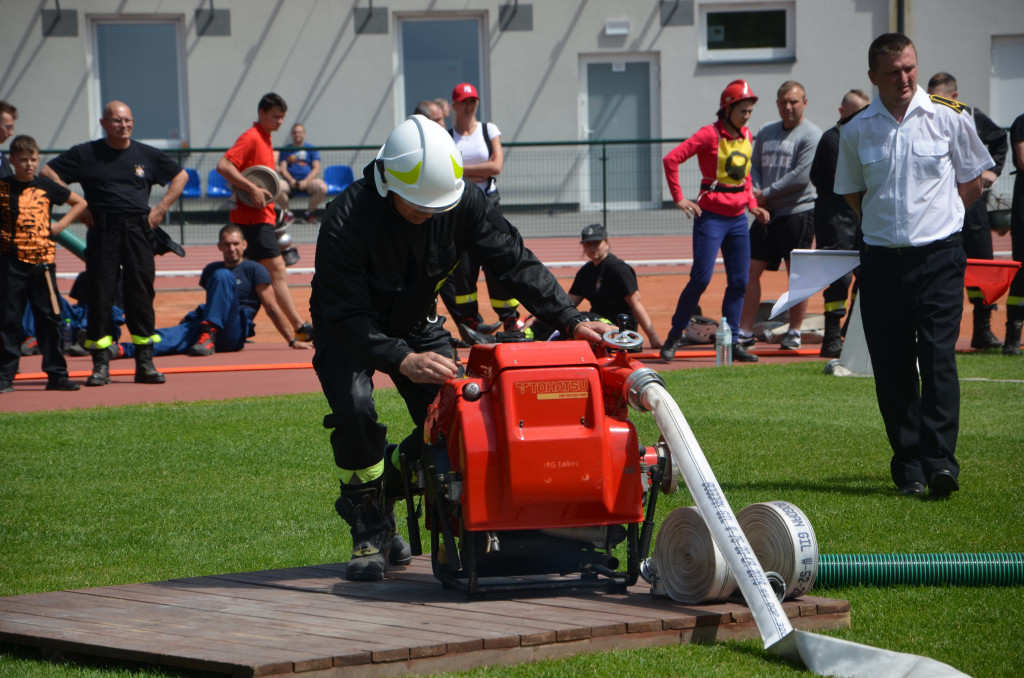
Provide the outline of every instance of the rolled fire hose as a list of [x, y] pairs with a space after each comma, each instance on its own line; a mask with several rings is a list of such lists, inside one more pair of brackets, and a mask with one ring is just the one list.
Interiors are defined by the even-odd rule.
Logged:
[[691, 604], [719, 602], [728, 599], [737, 588], [737, 581], [720, 549], [716, 545], [706, 524], [695, 507], [680, 507], [675, 509], [663, 520], [659, 529], [653, 557], [657, 576], [669, 597], [676, 602]]
[[779, 573], [786, 585], [785, 599], [800, 597], [808, 592], [814, 584], [819, 562], [817, 543], [813, 528], [806, 516], [798, 507], [786, 501], [774, 501], [767, 503], [757, 503], [746, 507], [737, 514], [738, 522], [749, 540], [761, 566], [767, 571]]
[[764, 647], [774, 653], [801, 662], [810, 670], [820, 675], [874, 678], [881, 676], [896, 678], [926, 678], [966, 676], [952, 667], [929, 658], [884, 650], [830, 637], [793, 629], [722, 490], [683, 414], [665, 387], [659, 374], [648, 368], [641, 368], [631, 373], [624, 383], [623, 394], [633, 409], [652, 414], [665, 439], [673, 458], [714, 540], [733, 572], [763, 640]]

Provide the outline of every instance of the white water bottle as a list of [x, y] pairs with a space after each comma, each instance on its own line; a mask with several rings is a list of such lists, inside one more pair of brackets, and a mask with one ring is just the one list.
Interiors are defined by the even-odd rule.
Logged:
[[723, 317], [715, 335], [716, 357], [716, 366], [724, 366], [731, 365], [732, 361], [732, 338], [731, 329], [726, 318]]

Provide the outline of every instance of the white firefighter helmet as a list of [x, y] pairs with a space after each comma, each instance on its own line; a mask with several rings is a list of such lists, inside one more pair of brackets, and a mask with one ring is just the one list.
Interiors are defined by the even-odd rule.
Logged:
[[379, 151], [375, 159], [374, 178], [378, 193], [384, 198], [390, 190], [421, 210], [429, 212], [443, 212], [454, 208], [462, 197], [464, 187], [462, 155], [446, 130], [422, 115], [412, 115], [395, 128]]

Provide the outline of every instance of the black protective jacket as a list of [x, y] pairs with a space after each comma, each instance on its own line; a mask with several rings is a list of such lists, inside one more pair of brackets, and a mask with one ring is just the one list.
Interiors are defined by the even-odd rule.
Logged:
[[509, 292], [536, 316], [555, 327], [564, 328], [583, 318], [554, 276], [524, 244], [518, 230], [498, 213], [475, 184], [466, 182], [461, 202], [452, 210], [433, 216], [420, 226], [404, 221], [388, 199], [380, 197], [373, 182], [373, 164], [366, 166], [363, 179], [354, 182], [328, 206], [319, 232], [311, 297], [311, 315], [316, 329], [327, 329], [329, 342], [339, 345], [373, 369], [396, 374], [401, 361], [413, 350], [404, 339], [418, 334], [435, 307], [437, 295], [464, 251], [471, 250]]

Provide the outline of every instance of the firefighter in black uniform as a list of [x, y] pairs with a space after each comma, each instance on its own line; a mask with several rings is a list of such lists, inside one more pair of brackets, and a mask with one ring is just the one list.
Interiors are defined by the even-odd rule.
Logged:
[[[136, 347], [135, 382], [157, 384], [166, 380], [153, 364], [153, 343], [160, 340], [155, 327], [154, 294], [156, 236], [153, 230], [161, 224], [168, 209], [176, 202], [188, 180], [187, 172], [160, 150], [131, 139], [134, 121], [129, 107], [119, 100], [105, 105], [101, 122], [107, 138], [77, 145], [51, 161], [41, 171], [42, 175], [62, 183], [80, 183], [90, 208], [81, 219], [89, 228], [87, 235], [86, 268], [89, 278], [87, 339], [84, 345], [93, 355], [93, 371], [86, 383], [87, 387], [109, 384], [109, 347], [117, 341], [112, 322], [112, 310], [119, 274], [123, 276], [124, 311], [132, 342]], [[167, 191], [156, 206], [150, 208], [150, 191], [153, 184], [167, 185]]]
[[585, 320], [548, 269], [526, 248], [516, 229], [491, 207], [478, 186], [462, 180], [462, 156], [445, 129], [416, 114], [394, 129], [364, 175], [328, 206], [318, 237], [311, 301], [315, 348], [314, 365], [332, 412], [324, 421], [332, 430], [331, 442], [341, 484], [336, 510], [352, 529], [353, 553], [346, 570], [348, 580], [380, 580], [389, 564], [407, 564], [411, 558], [410, 546], [397, 534], [392, 506], [399, 497], [385, 492], [385, 476], [395, 477], [398, 450], [386, 443], [387, 427], [378, 421], [373, 400], [372, 374], [377, 370], [391, 376], [417, 428], [398, 447], [418, 458], [427, 409], [445, 380], [457, 377], [450, 335], [436, 314], [437, 294], [466, 251], [471, 252], [534, 314], [577, 339], [598, 341], [609, 325]]
[[[989, 190], [1001, 174], [1009, 147], [1007, 132], [976, 107], [967, 107], [973, 117], [978, 135], [996, 165], [982, 173], [983, 196], [967, 207], [963, 225], [964, 250], [968, 258], [992, 259], [994, 255], [991, 230], [987, 210]], [[996, 349], [1002, 347], [1002, 342], [991, 332], [991, 315], [997, 304], [985, 304], [982, 291], [977, 288], [967, 287], [967, 296], [973, 307], [973, 327], [971, 347], [975, 349]], [[938, 72], [928, 82], [927, 93], [938, 95], [954, 100], [958, 99], [957, 81], [950, 73]]]

